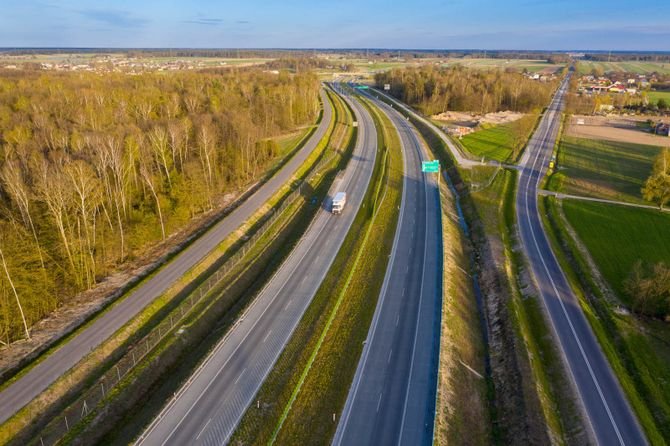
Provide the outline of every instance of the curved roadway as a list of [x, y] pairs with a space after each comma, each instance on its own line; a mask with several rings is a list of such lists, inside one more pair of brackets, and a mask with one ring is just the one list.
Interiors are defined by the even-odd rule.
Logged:
[[517, 218], [521, 240], [562, 353], [578, 393], [593, 435], [598, 443], [604, 445], [646, 445], [646, 440], [621, 388], [608, 363], [552, 250], [544, 230], [538, 208], [538, 186], [543, 177], [557, 137], [563, 106], [563, 97], [569, 81], [566, 77], [528, 145], [527, 152], [523, 159], [516, 199]]
[[417, 133], [399, 113], [379, 100], [375, 102], [385, 112], [399, 132], [405, 167], [404, 183], [400, 214], [390, 261], [364, 349], [333, 441], [334, 445], [396, 445], [432, 445], [439, 347], [442, 282], [442, 244], [439, 195], [435, 174], [421, 174], [421, 161], [427, 158]]
[[199, 262], [216, 246], [250, 217], [293, 176], [325, 135], [332, 118], [332, 107], [323, 89], [321, 95], [324, 111], [322, 119], [317, 129], [301, 149], [272, 177], [238, 207], [185, 249], [152, 277], [133, 289], [130, 294], [98, 318], [93, 323], [39, 363], [23, 376], [0, 393], [0, 424], [5, 421], [48, 387], [54, 381], [73, 367], [87, 354], [107, 339], [145, 308], [150, 303], [164, 292], [178, 279]]
[[137, 443], [151, 445], [218, 445], [227, 443], [231, 435], [285, 346], [328, 271], [351, 225], [367, 189], [372, 174], [377, 148], [376, 131], [369, 113], [356, 101], [349, 100], [359, 122], [358, 138], [353, 155], [337, 188], [347, 192], [348, 203], [341, 215], [333, 215], [325, 209], [321, 209], [299, 243], [238, 322], [223, 339], [139, 438]]

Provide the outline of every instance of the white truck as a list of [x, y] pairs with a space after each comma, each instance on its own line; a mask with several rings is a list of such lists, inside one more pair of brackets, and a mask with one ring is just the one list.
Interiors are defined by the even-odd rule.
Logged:
[[342, 211], [346, 203], [346, 193], [344, 192], [337, 192], [332, 200], [331, 211], [334, 214], [340, 214]]

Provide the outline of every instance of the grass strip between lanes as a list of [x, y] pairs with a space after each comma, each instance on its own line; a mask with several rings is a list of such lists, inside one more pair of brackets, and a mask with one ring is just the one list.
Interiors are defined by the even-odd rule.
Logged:
[[531, 274], [528, 263], [518, 243], [515, 199], [518, 184], [517, 171], [507, 171], [507, 176], [503, 208], [502, 229], [507, 272], [510, 279], [510, 286], [512, 297], [510, 304], [515, 325], [527, 351], [531, 372], [545, 420], [553, 440], [561, 444], [570, 443], [572, 434], [584, 433], [578, 408], [571, 392], [564, 391], [570, 384], [559, 353], [552, 337], [549, 323], [543, 309], [540, 295], [524, 295], [523, 277], [525, 272]]
[[[401, 162], [400, 147], [392, 126], [368, 101], [361, 99], [371, 113], [377, 129], [379, 154], [372, 179], [357, 218], [361, 227], [357, 234], [357, 244], [354, 261], [347, 264], [350, 272], [341, 272], [338, 286], [331, 288], [331, 294], [336, 289], [337, 302], [314, 350], [313, 357], [304, 370], [309, 371], [294, 389], [295, 398], [286, 405], [286, 414], [277, 425], [271, 442], [279, 444], [313, 444], [321, 439], [331, 439], [337, 425], [328, 412], [334, 413], [336, 422], [346, 400], [375, 308], [384, 277], [395, 234], [401, 190], [395, 187], [391, 194], [389, 180], [398, 185], [401, 181], [402, 168], [391, 171], [387, 162], [392, 156], [396, 163]], [[373, 207], [377, 201], [382, 186], [387, 189], [377, 208]], [[321, 429], [313, 429], [316, 424]]]
[[459, 205], [457, 197], [449, 188], [445, 180], [440, 183], [440, 192], [442, 204], [443, 264], [443, 290], [441, 338], [434, 434], [434, 445], [461, 444], [483, 445], [491, 444], [491, 416], [487, 402], [487, 384], [485, 367], [486, 347], [481, 328], [479, 312], [471, 274], [472, 249], [463, 229], [459, 225]]
[[[328, 274], [282, 355], [257, 396], [257, 404], [249, 408], [231, 442], [266, 444], [274, 441], [278, 444], [308, 444], [321, 443], [333, 435], [337, 425], [337, 416], [345, 402], [375, 307], [385, 272], [398, 218], [398, 207], [402, 191], [402, 162], [397, 134], [390, 122], [371, 108], [378, 131], [378, 147], [384, 152], [384, 143], [388, 142], [388, 158], [378, 153], [375, 170], [361, 208]], [[372, 215], [375, 200], [379, 204]]]

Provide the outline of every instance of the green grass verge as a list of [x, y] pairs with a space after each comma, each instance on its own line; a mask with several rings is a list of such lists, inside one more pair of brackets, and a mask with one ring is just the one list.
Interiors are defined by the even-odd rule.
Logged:
[[[466, 213], [474, 227], [480, 227], [481, 237], [485, 237], [492, 246], [501, 245], [498, 257], [505, 260], [499, 271], [501, 284], [507, 296], [498, 296], [505, 308], [504, 312], [494, 311], [495, 317], [506, 318], [510, 326], [509, 333], [496, 336], [514, 336], [512, 344], [516, 345], [511, 352], [516, 355], [516, 373], [520, 374], [516, 389], [521, 392], [522, 400], [517, 403], [524, 405], [517, 410], [523, 410], [536, 435], [547, 435], [557, 444], [566, 444], [581, 432], [579, 413], [574, 406], [570, 392], [564, 392], [569, 386], [560, 357], [553, 343], [549, 326], [537, 296], [529, 295], [527, 266], [522, 252], [519, 248], [516, 231], [515, 197], [518, 172], [504, 169], [486, 190], [471, 193], [472, 210]], [[490, 397], [494, 408], [494, 439], [498, 444], [510, 441], [510, 429], [516, 428], [504, 421], [509, 418], [504, 412], [512, 409], [495, 400], [505, 397], [495, 392], [509, 392], [510, 388], [493, 389]], [[495, 335], [490, 340], [496, 342]], [[495, 359], [492, 367], [497, 367]]]
[[[378, 162], [363, 204], [330, 270], [288, 345], [257, 396], [261, 408], [252, 407], [248, 410], [231, 442], [266, 444], [275, 436], [277, 444], [307, 444], [322, 443], [333, 435], [337, 423], [332, 421], [332, 413], [341, 411], [362, 349], [362, 341], [367, 334], [388, 259], [386, 255], [391, 249], [402, 185], [402, 163], [399, 150], [399, 143], [390, 123], [385, 121], [385, 141], [394, 138], [389, 144], [388, 168], [384, 170], [383, 150], [378, 155]], [[384, 184], [383, 198], [377, 198], [380, 191], [375, 185]], [[378, 212], [373, 217], [370, 213], [376, 199]], [[383, 134], [380, 127], [378, 138]]]
[[[541, 215], [555, 254], [573, 289], [597, 339], [651, 444], [664, 446], [670, 435], [670, 393], [667, 364], [670, 357], [668, 350], [670, 339], [667, 326], [657, 321], [650, 321], [614, 312], [592, 274], [589, 265], [580, 253], [575, 241], [571, 237], [560, 214], [556, 198], [545, 197], [540, 200]], [[617, 240], [609, 240], [614, 244]]]
[[550, 190], [564, 193], [638, 203], [645, 203], [641, 195], [641, 188], [652, 170], [654, 159], [661, 152], [661, 147], [629, 143], [568, 137], [563, 137], [558, 147], [558, 170], [552, 174], [547, 186]]
[[[574, 443], [578, 434], [585, 438], [585, 429], [581, 419], [579, 410], [571, 392], [565, 392], [571, 386], [552, 335], [549, 324], [542, 307], [540, 296], [529, 296], [522, 291], [528, 284], [523, 283], [522, 278], [528, 269], [527, 263], [522, 250], [518, 246], [518, 238], [516, 230], [516, 204], [517, 172], [508, 172], [505, 188], [501, 222], [506, 263], [506, 268], [510, 277], [512, 299], [509, 303], [517, 331], [525, 346], [531, 371], [545, 420], [549, 429], [552, 440], [558, 444]], [[526, 275], [526, 280], [531, 279]]]
[[460, 140], [462, 146], [476, 157], [505, 162], [516, 158], [523, 148], [528, 138], [538, 119], [538, 114], [529, 114], [516, 121], [482, 129], [465, 136]]
[[631, 208], [600, 203], [564, 200], [563, 208], [568, 221], [588, 249], [604, 277], [623, 301], [630, 305], [629, 297], [625, 293], [623, 283], [632, 271], [634, 263], [638, 260], [653, 263], [664, 262], [670, 265], [670, 214], [656, 210]]
[[442, 181], [440, 187], [442, 205], [443, 253], [443, 288], [440, 360], [438, 375], [438, 386], [434, 434], [434, 444], [440, 445], [453, 444], [491, 445], [491, 417], [487, 399], [486, 360], [486, 347], [482, 332], [478, 307], [469, 266], [472, 262], [471, 246], [459, 224], [456, 198], [447, 186], [446, 182]]
[[[363, 345], [362, 341], [366, 338], [386, 270], [395, 232], [401, 193], [402, 162], [397, 135], [385, 117], [370, 109], [377, 128], [380, 151], [371, 182], [354, 225], [358, 228], [351, 233], [354, 246], [344, 251], [348, 256], [356, 256], [345, 264], [347, 269], [341, 273], [338, 286], [324, 288], [331, 294], [335, 289], [337, 300], [331, 315], [332, 323], [324, 327], [322, 342], [316, 344], [312, 365], [275, 438], [276, 444], [313, 444], [333, 436], [337, 423], [331, 419], [332, 413], [339, 413], [344, 405]], [[381, 182], [386, 189], [382, 201], [377, 201], [381, 189], [377, 187]], [[379, 206], [373, 209], [376, 200]], [[388, 149], [384, 146], [388, 140]], [[383, 154], [388, 151], [388, 158]]]

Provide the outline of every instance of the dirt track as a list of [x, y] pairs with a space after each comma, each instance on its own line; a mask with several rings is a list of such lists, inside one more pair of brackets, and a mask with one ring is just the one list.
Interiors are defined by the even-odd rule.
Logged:
[[[650, 145], [666, 147], [670, 147], [670, 137], [654, 135], [645, 131], [638, 127], [638, 123], [646, 121], [649, 118], [643, 117], [613, 117], [591, 116], [573, 116], [570, 121], [567, 131], [567, 135], [581, 138], [607, 140], [620, 142]], [[576, 125], [577, 119], [584, 119], [584, 125]]]

